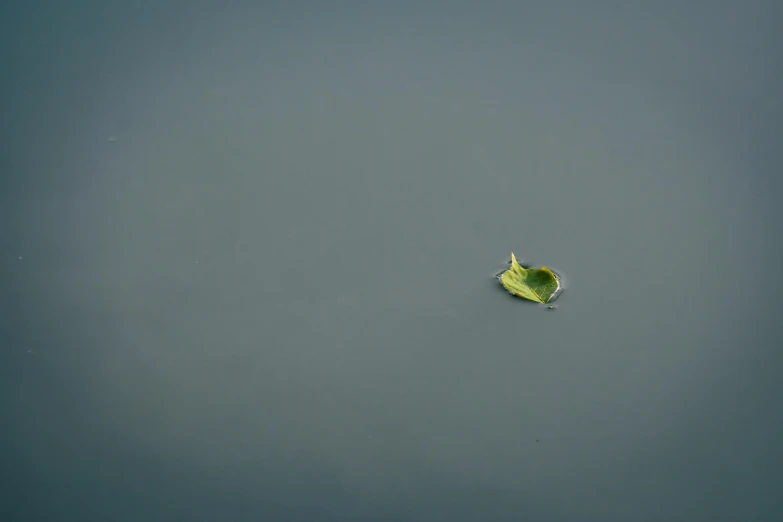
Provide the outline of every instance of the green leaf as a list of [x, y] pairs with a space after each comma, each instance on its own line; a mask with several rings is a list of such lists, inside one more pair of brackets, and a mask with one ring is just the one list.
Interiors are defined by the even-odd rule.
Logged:
[[512, 251], [511, 258], [511, 268], [503, 273], [500, 280], [505, 289], [515, 296], [544, 304], [548, 303], [557, 292], [559, 288], [559, 282], [556, 276], [549, 268], [543, 267], [538, 269], [524, 268], [518, 263]]

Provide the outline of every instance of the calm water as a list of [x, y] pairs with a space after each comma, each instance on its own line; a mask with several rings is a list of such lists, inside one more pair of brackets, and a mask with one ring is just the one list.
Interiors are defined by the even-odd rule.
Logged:
[[[655, 2], [642, 9], [618, 2], [509, 3], [505, 5], [333, 4], [110, 2], [4, 2], [0, 8], [1, 92], [2, 311], [0, 315], [1, 517], [2, 521], [521, 521], [780, 521], [783, 447], [780, 263], [783, 110], [780, 62], [782, 9], [777, 2]], [[513, 251], [531, 265], [548, 265], [566, 276], [567, 288], [553, 311], [508, 297], [494, 278]]]

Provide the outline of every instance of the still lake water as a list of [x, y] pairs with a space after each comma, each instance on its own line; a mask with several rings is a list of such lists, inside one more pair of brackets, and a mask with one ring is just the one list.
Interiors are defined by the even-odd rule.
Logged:
[[[483, 5], [357, 4], [82, 2], [5, 2], [0, 10], [1, 92], [2, 313], [0, 317], [1, 519], [5, 521], [435, 521], [768, 521], [782, 518], [783, 442], [780, 272], [783, 105], [780, 3], [659, 2], [642, 7], [618, 2]], [[494, 279], [513, 251], [531, 265], [548, 265], [566, 277], [567, 287], [554, 311], [509, 297]]]

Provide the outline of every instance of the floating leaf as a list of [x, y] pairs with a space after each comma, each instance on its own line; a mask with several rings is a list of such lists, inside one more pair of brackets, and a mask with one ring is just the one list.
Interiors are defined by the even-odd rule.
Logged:
[[557, 293], [560, 285], [558, 280], [554, 273], [548, 268], [544, 267], [537, 269], [525, 268], [520, 265], [512, 252], [511, 257], [511, 265], [510, 269], [504, 272], [500, 278], [500, 280], [505, 289], [515, 296], [544, 304], [548, 303]]

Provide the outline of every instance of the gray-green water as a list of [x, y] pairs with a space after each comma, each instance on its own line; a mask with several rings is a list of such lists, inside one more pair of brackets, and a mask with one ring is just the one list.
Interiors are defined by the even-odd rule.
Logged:
[[[0, 9], [2, 288], [0, 323], [0, 518], [4, 521], [521, 521], [780, 521], [783, 446], [780, 272], [782, 137], [781, 8], [776, 2], [570, 2], [489, 4], [200, 2], [5, 2]], [[493, 278], [511, 253], [565, 274], [568, 285], [554, 311], [510, 298]]]

